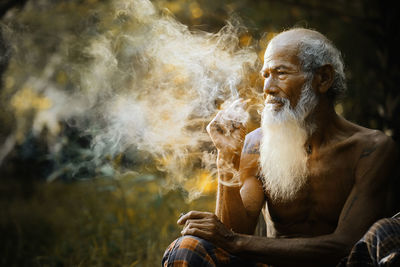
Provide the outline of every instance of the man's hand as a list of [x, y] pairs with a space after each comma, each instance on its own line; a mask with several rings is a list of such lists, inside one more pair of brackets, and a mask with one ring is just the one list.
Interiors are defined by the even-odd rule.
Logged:
[[214, 213], [206, 212], [195, 211], [191, 211], [179, 218], [180, 219], [176, 222], [180, 225], [185, 225], [182, 231], [182, 235], [191, 235], [199, 237], [211, 242], [217, 246], [222, 248], [232, 253], [234, 251], [234, 247], [235, 235], [232, 230], [229, 230], [217, 217]]
[[228, 157], [239, 154], [241, 150], [246, 133], [246, 125], [248, 118], [248, 114], [245, 110], [247, 104], [250, 100], [237, 99], [230, 104], [227, 108], [218, 112], [216, 116], [209, 124], [206, 129], [218, 151], [220, 153]]

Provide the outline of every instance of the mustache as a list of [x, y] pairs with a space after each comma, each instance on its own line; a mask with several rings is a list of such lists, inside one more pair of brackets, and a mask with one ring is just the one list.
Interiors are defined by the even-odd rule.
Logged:
[[276, 102], [284, 103], [289, 102], [289, 99], [282, 97], [280, 97], [272, 95], [267, 95], [267, 96], [264, 103], [266, 105], [271, 103]]

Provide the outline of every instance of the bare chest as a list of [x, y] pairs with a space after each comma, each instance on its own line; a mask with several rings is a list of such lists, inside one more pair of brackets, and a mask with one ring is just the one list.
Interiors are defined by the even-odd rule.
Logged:
[[337, 153], [333, 152], [329, 153], [320, 154], [320, 156], [311, 156], [307, 161], [308, 173], [307, 182], [294, 198], [290, 200], [279, 201], [268, 198], [265, 209], [265, 216], [267, 224], [267, 231], [269, 236], [312, 236], [331, 233], [336, 227], [339, 216], [345, 202], [354, 184], [354, 164], [350, 159], [348, 153]]

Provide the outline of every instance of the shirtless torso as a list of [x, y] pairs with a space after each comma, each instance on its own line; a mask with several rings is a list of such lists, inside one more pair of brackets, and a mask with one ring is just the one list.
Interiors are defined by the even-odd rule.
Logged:
[[[274, 139], [275, 133], [267, 122], [245, 136], [246, 125], [237, 126], [223, 118], [233, 118], [220, 111], [206, 129], [218, 150], [217, 162], [219, 183], [215, 213], [192, 211], [180, 218], [177, 223], [185, 225], [182, 235], [195, 235], [209, 241], [231, 253], [253, 260], [281, 266], [323, 266], [336, 265], [339, 260], [344, 257], [374, 222], [383, 217], [394, 214], [392, 194], [395, 190], [392, 185], [397, 178], [398, 155], [393, 141], [380, 131], [364, 128], [348, 121], [336, 114], [330, 93], [340, 68], [331, 63], [312, 68], [312, 77], [307, 73], [300, 58], [300, 42], [313, 39], [317, 43], [325, 43], [326, 47], [330, 45], [324, 36], [314, 31], [302, 29], [284, 32], [275, 37], [268, 46], [264, 58], [264, 65], [261, 73], [264, 78], [264, 89], [265, 105], [262, 118], [269, 118], [271, 114], [278, 114], [274, 119], [288, 110], [288, 102], [291, 110], [311, 106], [311, 96], [306, 104], [300, 101], [307, 87], [318, 100], [310, 112], [298, 120], [304, 125], [314, 125], [316, 130], [294, 137], [291, 131], [286, 137], [285, 141], [299, 140], [297, 150], [301, 156], [292, 156], [294, 146], [290, 145], [282, 150], [282, 139]], [[286, 163], [301, 158], [304, 181], [288, 198], [277, 198], [267, 186], [263, 187], [260, 171], [278, 169], [277, 175], [265, 176], [268, 182], [274, 180], [280, 190], [282, 185], [297, 182], [296, 175], [280, 175], [279, 170], [292, 170], [292, 165], [281, 165], [290, 167], [280, 168], [280, 163]], [[254, 236], [254, 232], [261, 210], [266, 221], [267, 237]], [[227, 184], [239, 173], [240, 186], [228, 186]], [[271, 152], [275, 148], [279, 151], [288, 151], [282, 158]], [[284, 135], [290, 128], [287, 123], [280, 133]], [[267, 145], [260, 146], [261, 140], [268, 140]], [[244, 101], [233, 105], [246, 105]], [[268, 139], [261, 133], [269, 133]], [[312, 57], [313, 53], [308, 52], [307, 56]]]
[[[263, 211], [268, 237], [288, 237], [317, 236], [331, 233], [335, 231], [343, 208], [356, 182], [357, 165], [361, 159], [369, 156], [379, 148], [383, 149], [392, 141], [381, 132], [361, 127], [341, 119], [342, 123], [346, 124], [345, 130], [333, 140], [310, 152], [307, 163], [310, 173], [307, 184], [294, 199], [284, 202], [271, 199], [265, 191], [265, 201], [263, 205]], [[259, 145], [262, 133], [260, 127], [247, 135], [242, 154], [241, 165], [246, 171], [247, 176], [259, 178], [259, 168], [258, 164], [259, 152]], [[260, 184], [252, 190], [263, 190]], [[379, 164], [378, 159], [369, 161]], [[349, 205], [356, 200], [355, 194]], [[386, 212], [390, 212], [390, 207], [388, 207]], [[346, 217], [344, 213], [342, 220]]]

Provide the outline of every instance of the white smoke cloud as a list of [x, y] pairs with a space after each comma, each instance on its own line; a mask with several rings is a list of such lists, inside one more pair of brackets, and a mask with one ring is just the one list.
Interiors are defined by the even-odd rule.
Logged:
[[[164, 171], [169, 178], [170, 184], [180, 183], [190, 177], [194, 167], [210, 167], [214, 158], [210, 154], [210, 140], [205, 130], [207, 124], [216, 113], [220, 104], [226, 100], [238, 98], [243, 90], [252, 90], [249, 75], [259, 70], [259, 64], [256, 51], [252, 47], [240, 48], [239, 39], [244, 27], [233, 22], [229, 23], [217, 33], [212, 33], [190, 30], [170, 15], [157, 10], [149, 0], [115, 0], [105, 13], [99, 12], [101, 30], [95, 34], [80, 37], [89, 40], [82, 52], [89, 59], [89, 63], [77, 64], [73, 67], [80, 77], [72, 93], [57, 93], [49, 89], [40, 91], [58, 107], [53, 109], [53, 118], [45, 111], [39, 112], [34, 127], [37, 131], [46, 124], [46, 119], [54, 128], [54, 121], [80, 116], [86, 118], [76, 124], [79, 129], [93, 136], [92, 149], [98, 158], [109, 156], [113, 157], [133, 147], [152, 155], [156, 161], [158, 169]], [[63, 52], [70, 49], [71, 42], [65, 42]], [[111, 14], [112, 19], [103, 18], [102, 14]], [[69, 101], [59, 101], [60, 96]]]
[[118, 153], [133, 145], [154, 155], [159, 161], [159, 167], [174, 177], [175, 181], [181, 181], [196, 161], [203, 157], [200, 146], [210, 140], [204, 129], [217, 110], [216, 102], [221, 102], [229, 98], [239, 97], [238, 88], [244, 88], [248, 74], [257, 69], [257, 53], [249, 48], [243, 49], [239, 48], [238, 28], [229, 24], [216, 34], [198, 31], [193, 32], [170, 16], [159, 14], [151, 3], [145, 0], [115, 1], [115, 16], [124, 16], [126, 31], [116, 32], [109, 32], [93, 41], [86, 52], [94, 59], [83, 75], [82, 89], [88, 99], [93, 99], [94, 94], [107, 99], [95, 110], [102, 118], [103, 129], [95, 136], [94, 147], [101, 147], [101, 153]]

